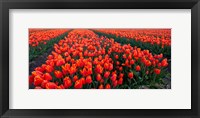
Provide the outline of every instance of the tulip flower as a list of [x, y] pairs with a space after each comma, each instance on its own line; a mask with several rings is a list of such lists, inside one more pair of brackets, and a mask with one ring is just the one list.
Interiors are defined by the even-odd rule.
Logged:
[[47, 84], [46, 82], [46, 89], [54, 89], [58, 86], [56, 84], [52, 82], [48, 82]]
[[47, 86], [45, 85], [49, 82], [47, 80], [43, 80], [42, 84], [41, 82], [41, 87], [44, 88]]
[[44, 79], [50, 81], [52, 80], [52, 76], [48, 73], [45, 73], [44, 75]]
[[159, 75], [161, 71], [160, 69], [155, 68], [154, 71], [157, 75]]
[[99, 87], [97, 88], [102, 89], [105, 87], [102, 85], [103, 84], [99, 85]]
[[63, 79], [64, 83], [64, 87], [67, 88], [71, 87], [72, 86], [72, 82], [70, 78], [68, 77], [66, 77]]
[[104, 71], [103, 70], [102, 66], [98, 64], [95, 69], [96, 72], [100, 74]]
[[83, 85], [82, 86], [82, 81], [81, 80], [77, 80], [75, 83], [74, 88], [77, 89], [81, 89]]
[[86, 83], [88, 84], [92, 83], [92, 79], [91, 76], [87, 76], [86, 79]]
[[108, 78], [110, 74], [109, 70], [108, 72], [107, 70], [104, 74], [104, 78]]
[[73, 78], [73, 80], [74, 82], [78, 80], [78, 76], [76, 74]]
[[169, 66], [168, 65], [168, 63], [166, 58], [162, 60], [161, 65], [163, 67]]
[[128, 75], [129, 79], [132, 79], [134, 75], [133, 72], [129, 72]]
[[139, 65], [138, 64], [135, 68], [136, 71], [140, 71], [141, 69]]
[[106, 84], [105, 89], [110, 89], [111, 88], [110, 84]]
[[46, 71], [50, 73], [54, 70], [52, 66], [47, 65], [45, 69], [46, 69]]
[[63, 76], [62, 72], [61, 72], [57, 70], [55, 70], [54, 73], [55, 77], [59, 79], [61, 79]]
[[43, 81], [43, 77], [42, 79], [41, 76], [38, 75], [34, 77], [34, 84], [35, 86], [39, 86]]
[[96, 79], [98, 81], [100, 81], [102, 78], [100, 74], [97, 74]]

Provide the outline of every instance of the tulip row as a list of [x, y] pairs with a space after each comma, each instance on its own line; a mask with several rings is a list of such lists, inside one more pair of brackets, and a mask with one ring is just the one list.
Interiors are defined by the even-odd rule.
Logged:
[[80, 30], [76, 29], [69, 32], [67, 36], [56, 44], [54, 44], [54, 49], [48, 57], [45, 63], [38, 67], [36, 67], [29, 77], [29, 82], [30, 88], [41, 89], [112, 89], [129, 89], [138, 88], [143, 85], [147, 86], [150, 88], [157, 84], [162, 84], [164, 78], [169, 78], [170, 74], [168, 71], [168, 59], [163, 57], [163, 54], [153, 54], [148, 50], [141, 50], [141, 48], [133, 47], [129, 44], [122, 45], [114, 41], [114, 39], [110, 39], [103, 36], [100, 37], [91, 30]]
[[[151, 43], [147, 41], [141, 40], [129, 39], [125, 37], [113, 34], [105, 32], [108, 30], [104, 31], [105, 30], [95, 30], [97, 29], [93, 30], [94, 32], [100, 36], [105, 36], [109, 38], [113, 38], [115, 41], [123, 45], [124, 44], [130, 44], [132, 46], [136, 46], [142, 49], [142, 50], [147, 49], [152, 53], [154, 54], [158, 54], [162, 53], [164, 56], [165, 57], [169, 59], [171, 58], [171, 46], [153, 43], [151, 42]], [[125, 34], [127, 32], [129, 35], [128, 31], [124, 30], [127, 31], [122, 33]], [[130, 30], [131, 31], [133, 32], [134, 31]], [[149, 33], [148, 33], [149, 35], [151, 34]], [[160, 37], [159, 34], [158, 36]], [[152, 41], [156, 41], [154, 40], [153, 40]], [[162, 33], [162, 30], [161, 31]]]
[[[29, 62], [33, 61], [36, 58], [40, 55], [41, 55], [46, 52], [47, 52], [47, 50], [51, 49], [54, 43], [59, 43], [57, 42], [65, 37], [63, 36], [66, 36], [70, 30], [57, 30], [59, 31], [53, 30], [47, 30], [43, 31], [39, 31], [36, 33], [33, 34], [41, 34], [39, 35], [34, 35], [34, 36], [32, 35], [30, 36], [37, 37], [39, 38], [34, 39], [37, 41], [31, 41], [34, 40], [29, 37], [29, 42], [38, 42], [37, 45], [38, 46], [29, 45]], [[49, 38], [43, 38], [47, 35], [49, 35], [49, 33], [51, 33], [53, 34], [47, 37]], [[42, 37], [39, 37], [40, 35]], [[50, 38], [53, 37], [55, 38]], [[56, 34], [57, 32], [57, 36]], [[55, 33], [52, 33], [53, 32]], [[46, 40], [47, 39], [49, 40]]]
[[171, 30], [169, 29], [97, 29], [97, 31], [107, 34], [115, 35], [117, 37], [132, 39], [146, 43], [147, 42], [153, 44], [162, 45], [162, 47], [166, 46], [170, 46], [171, 44]]
[[44, 30], [44, 29], [39, 31], [31, 32], [35, 29], [29, 29], [29, 45], [33, 47], [37, 46], [41, 43], [46, 44], [46, 42], [63, 34], [67, 32], [69, 30], [67, 29], [60, 29]]

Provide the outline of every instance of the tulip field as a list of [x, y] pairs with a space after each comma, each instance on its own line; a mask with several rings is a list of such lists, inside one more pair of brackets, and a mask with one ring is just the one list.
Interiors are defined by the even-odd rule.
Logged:
[[171, 89], [171, 29], [98, 29], [37, 29], [33, 28], [29, 30], [29, 89]]

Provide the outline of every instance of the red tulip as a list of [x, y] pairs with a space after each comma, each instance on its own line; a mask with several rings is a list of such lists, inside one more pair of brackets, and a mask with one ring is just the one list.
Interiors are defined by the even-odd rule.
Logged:
[[112, 81], [113, 87], [116, 87], [118, 83], [118, 81], [116, 80], [114, 81]]
[[86, 83], [88, 84], [92, 83], [92, 79], [91, 76], [87, 76], [86, 79]]
[[49, 82], [47, 80], [43, 80], [42, 84], [41, 82], [41, 87], [44, 88], [47, 86], [45, 85]]
[[77, 69], [76, 70], [76, 66], [72, 66], [69, 71], [70, 75], [74, 75], [72, 74], [76, 73]]
[[50, 55], [47, 57], [48, 59], [49, 60], [53, 59], [53, 55]]
[[103, 71], [103, 67], [102, 69], [101, 65], [98, 64], [95, 69], [96, 72], [101, 74]]
[[120, 73], [119, 76], [119, 78], [123, 78], [124, 74], [122, 73]]
[[135, 71], [140, 71], [141, 69], [139, 65], [137, 65], [135, 69], [137, 70]]
[[110, 74], [109, 70], [108, 72], [107, 70], [104, 74], [104, 78], [108, 78]]
[[107, 71], [109, 68], [109, 64], [108, 63], [104, 63], [104, 67]]
[[123, 78], [121, 78], [118, 80], [118, 84], [121, 85], [123, 84]]
[[78, 76], [76, 74], [73, 78], [73, 80], [74, 82], [78, 80]]
[[148, 59], [145, 63], [146, 66], [151, 66], [151, 63]]
[[109, 71], [113, 70], [113, 64], [110, 63], [109, 66]]
[[43, 72], [45, 70], [41, 67], [36, 67], [35, 70], [38, 71]]
[[56, 89], [57, 85], [56, 84], [52, 82], [48, 82], [46, 85], [46, 89]]
[[43, 81], [43, 78], [42, 78], [38, 75], [34, 77], [34, 84], [35, 86], [39, 86]]
[[62, 72], [61, 72], [57, 70], [55, 70], [54, 73], [55, 77], [59, 79], [61, 79], [63, 76]]
[[154, 71], [157, 75], [160, 74], [161, 70], [156, 68], [155, 67]]
[[81, 89], [83, 87], [82, 82], [81, 80], [77, 80], [75, 83], [74, 88], [77, 89]]
[[133, 60], [134, 59], [130, 60], [130, 65], [132, 65], [136, 62]]
[[47, 65], [46, 68], [45, 68], [48, 73], [50, 73], [54, 70], [52, 66]]
[[100, 81], [102, 78], [100, 74], [97, 74], [96, 79], [98, 81]]
[[163, 67], [169, 66], [168, 65], [167, 58], [166, 58], [162, 60], [161, 65]]
[[65, 77], [63, 80], [64, 84], [64, 87], [67, 88], [71, 87], [72, 86], [72, 82], [70, 78], [69, 77]]
[[122, 71], [123, 69], [123, 67], [119, 67], [119, 70]]
[[117, 55], [115, 55], [115, 59], [118, 59], [120, 57]]
[[110, 84], [106, 84], [105, 89], [110, 89], [111, 88]]
[[56, 66], [60, 66], [64, 64], [65, 64], [65, 60], [64, 59], [60, 59], [56, 62]]
[[65, 89], [65, 88], [62, 83], [61, 85], [56, 87], [56, 89]]
[[32, 74], [34, 77], [39, 75], [40, 76], [44, 75], [43, 74], [42, 72], [38, 71], [33, 71]]
[[117, 78], [117, 74], [112, 74], [111, 79], [113, 81], [115, 81]]
[[134, 75], [132, 72], [129, 72], [128, 75], [129, 79], [132, 79]]
[[97, 88], [102, 89], [104, 88], [102, 84], [100, 85], [99, 86], [99, 87]]
[[52, 80], [52, 76], [48, 73], [45, 73], [44, 75], [44, 79], [50, 81]]

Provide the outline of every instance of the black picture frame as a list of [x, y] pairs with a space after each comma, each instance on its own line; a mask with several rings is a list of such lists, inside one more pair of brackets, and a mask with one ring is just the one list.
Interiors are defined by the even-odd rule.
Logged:
[[[94, 117], [110, 117], [123, 117], [146, 118], [152, 118], [156, 117], [163, 118], [200, 118], [200, 82], [199, 78], [200, 68], [199, 70], [200, 64], [198, 60], [200, 57], [200, 48], [197, 46], [200, 46], [200, 4], [199, 0], [94, 0], [32, 0], [0, 0], [0, 63], [0, 117], [5, 118], [13, 117], [11, 118], [40, 117], [71, 117], [75, 118]], [[70, 109], [66, 110], [52, 109], [9, 109], [9, 75], [13, 73], [9, 73], [9, 48], [13, 48], [9, 46], [9, 9], [86, 9], [91, 9], [191, 9], [191, 38], [192, 42], [191, 47], [192, 47], [191, 51], [192, 56], [191, 57], [192, 62], [191, 63], [192, 68], [191, 71], [192, 80], [191, 97], [191, 104], [192, 106], [190, 110], [184, 109], [137, 109], [133, 110], [129, 109], [106, 109], [75, 109], [77, 110]]]

